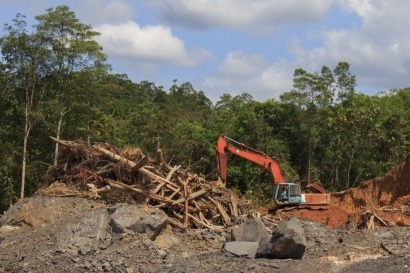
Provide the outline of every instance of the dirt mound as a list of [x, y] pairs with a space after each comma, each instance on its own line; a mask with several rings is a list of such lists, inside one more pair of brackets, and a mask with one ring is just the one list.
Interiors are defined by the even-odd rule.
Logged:
[[295, 217], [325, 224], [332, 228], [346, 225], [354, 222], [358, 225], [365, 220], [364, 216], [371, 213], [384, 220], [389, 225], [399, 225], [410, 226], [410, 155], [409, 153], [404, 162], [395, 169], [390, 172], [383, 177], [380, 177], [364, 182], [361, 186], [341, 192], [331, 194], [331, 204], [325, 209], [321, 210], [303, 209], [288, 211], [283, 211], [278, 213], [282, 219], [288, 219], [291, 217]]
[[346, 225], [348, 222], [348, 213], [338, 207], [334, 206], [329, 206], [325, 209], [315, 210], [306, 209], [302, 209], [294, 211], [287, 215], [286, 216], [287, 212], [281, 212], [280, 214], [282, 218], [286, 219], [291, 217], [295, 217], [320, 223], [325, 224], [330, 227], [333, 228]]
[[332, 194], [332, 204], [339, 207], [348, 213], [356, 216], [356, 220], [360, 214], [366, 211], [373, 211], [383, 218], [387, 220], [392, 224], [403, 225], [410, 226], [410, 154], [408, 154], [404, 162], [395, 169], [390, 172], [383, 177], [379, 177], [364, 183], [358, 187], [341, 192]]

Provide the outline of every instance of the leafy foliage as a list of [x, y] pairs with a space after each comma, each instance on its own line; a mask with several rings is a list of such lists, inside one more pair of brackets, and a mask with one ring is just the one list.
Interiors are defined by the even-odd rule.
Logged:
[[[277, 161], [286, 180], [303, 184], [312, 181], [321, 182], [328, 190], [337, 191], [358, 185], [367, 179], [383, 174], [401, 162], [410, 149], [410, 89], [393, 89], [373, 97], [355, 92], [356, 77], [352, 74], [348, 63], [342, 61], [333, 69], [324, 66], [317, 72], [309, 72], [301, 68], [295, 69], [293, 90], [284, 93], [279, 100], [255, 101], [249, 93], [235, 96], [225, 92], [214, 104], [202, 91], [197, 90], [188, 82], [174, 85], [167, 91], [151, 82], [145, 81], [136, 84], [125, 75], [112, 74], [100, 47], [94, 38], [99, 35], [91, 26], [80, 23], [73, 12], [66, 6], [57, 6], [36, 17], [38, 24], [33, 32], [29, 31], [22, 15], [17, 15], [13, 26], [5, 25], [6, 35], [0, 38], [2, 57], [0, 65], [0, 143], [2, 150], [0, 154], [0, 210], [17, 200], [22, 172], [28, 175], [27, 193], [32, 194], [41, 183], [44, 170], [53, 167], [55, 151], [48, 136], [56, 135], [62, 138], [88, 142], [107, 142], [120, 147], [139, 147], [147, 154], [154, 158], [158, 147], [163, 150], [166, 161], [170, 164], [188, 166], [205, 157], [206, 162], [195, 170], [217, 180], [216, 170], [215, 147], [219, 135], [223, 134], [265, 153]], [[272, 194], [271, 178], [262, 167], [232, 155], [229, 159], [228, 186], [259, 204], [268, 203]], [[22, 170], [22, 158], [26, 158], [27, 170]], [[27, 142], [25, 156], [23, 146], [24, 138]]]

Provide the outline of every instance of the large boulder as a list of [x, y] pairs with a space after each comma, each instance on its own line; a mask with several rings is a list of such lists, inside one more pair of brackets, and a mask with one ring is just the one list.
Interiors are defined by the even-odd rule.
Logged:
[[168, 223], [166, 214], [161, 210], [153, 208], [149, 208], [145, 206], [131, 205], [120, 205], [120, 206], [109, 208], [108, 211], [110, 214], [110, 218], [109, 225], [113, 233], [126, 233], [127, 230], [133, 231], [135, 233], [145, 233], [150, 236], [156, 236], [166, 225]]
[[261, 239], [269, 235], [269, 232], [265, 225], [259, 217], [255, 218], [249, 218], [245, 220], [240, 224], [232, 228], [230, 241], [225, 243], [223, 249], [228, 252], [235, 255], [240, 257], [244, 257], [255, 258], [256, 251], [258, 248], [259, 243]]
[[259, 244], [255, 258], [279, 258], [283, 259], [286, 258], [301, 259], [305, 253], [307, 242], [305, 237], [303, 228], [300, 220], [296, 218], [293, 218], [288, 221], [280, 223], [272, 232], [272, 235], [262, 238]]
[[36, 228], [40, 227], [44, 227], [51, 224], [56, 224], [67, 221], [76, 221], [78, 217], [76, 211], [81, 211], [85, 212], [96, 209], [103, 206], [102, 205], [92, 201], [82, 198], [44, 197], [39, 196], [35, 197], [31, 197], [20, 200], [11, 207], [8, 210], [0, 219], [0, 226], [11, 226], [19, 228], [32, 227]]
[[232, 228], [231, 235], [231, 241], [259, 242], [262, 238], [263, 238], [269, 235], [269, 232], [262, 220], [259, 218], [251, 218], [247, 219], [239, 225], [236, 226]]
[[[168, 219], [164, 212], [161, 210], [138, 205], [118, 205], [107, 208], [100, 208], [85, 214], [79, 221], [67, 223], [55, 236], [57, 242], [61, 250], [75, 250], [79, 248], [84, 250], [89, 248], [107, 248], [111, 243], [120, 239], [126, 234], [132, 234], [134, 233], [147, 234], [152, 241], [162, 230], [167, 225]], [[90, 253], [91, 249], [87, 251], [81, 251]]]
[[98, 242], [102, 240], [106, 239], [106, 236], [112, 236], [107, 233], [107, 227], [109, 219], [109, 216], [106, 209], [101, 208], [87, 213], [79, 221], [71, 222], [67, 222], [67, 224], [55, 234], [55, 239], [58, 245], [60, 250], [73, 249], [81, 248], [85, 246], [93, 245]]

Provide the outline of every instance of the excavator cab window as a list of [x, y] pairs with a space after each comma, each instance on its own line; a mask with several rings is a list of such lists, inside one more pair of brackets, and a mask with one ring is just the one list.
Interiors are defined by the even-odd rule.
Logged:
[[299, 196], [301, 195], [301, 191], [300, 186], [295, 184], [296, 185], [290, 185], [290, 196]]
[[302, 201], [302, 195], [300, 187], [298, 184], [288, 183], [281, 183], [276, 186], [274, 193], [275, 198], [276, 196], [276, 201], [282, 204], [300, 204]]

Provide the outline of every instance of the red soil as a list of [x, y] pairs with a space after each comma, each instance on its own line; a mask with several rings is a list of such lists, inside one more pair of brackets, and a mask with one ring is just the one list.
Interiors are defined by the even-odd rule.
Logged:
[[341, 192], [331, 194], [331, 205], [325, 210], [307, 210], [307, 209], [283, 212], [280, 213], [281, 218], [285, 212], [287, 218], [292, 216], [325, 224], [333, 228], [339, 226], [347, 225], [349, 215], [352, 216], [355, 221], [358, 222], [362, 213], [369, 210], [389, 223], [389, 225], [401, 225], [410, 226], [410, 154], [408, 154], [406, 160], [399, 166], [384, 176], [380, 177], [364, 182], [361, 186]]

